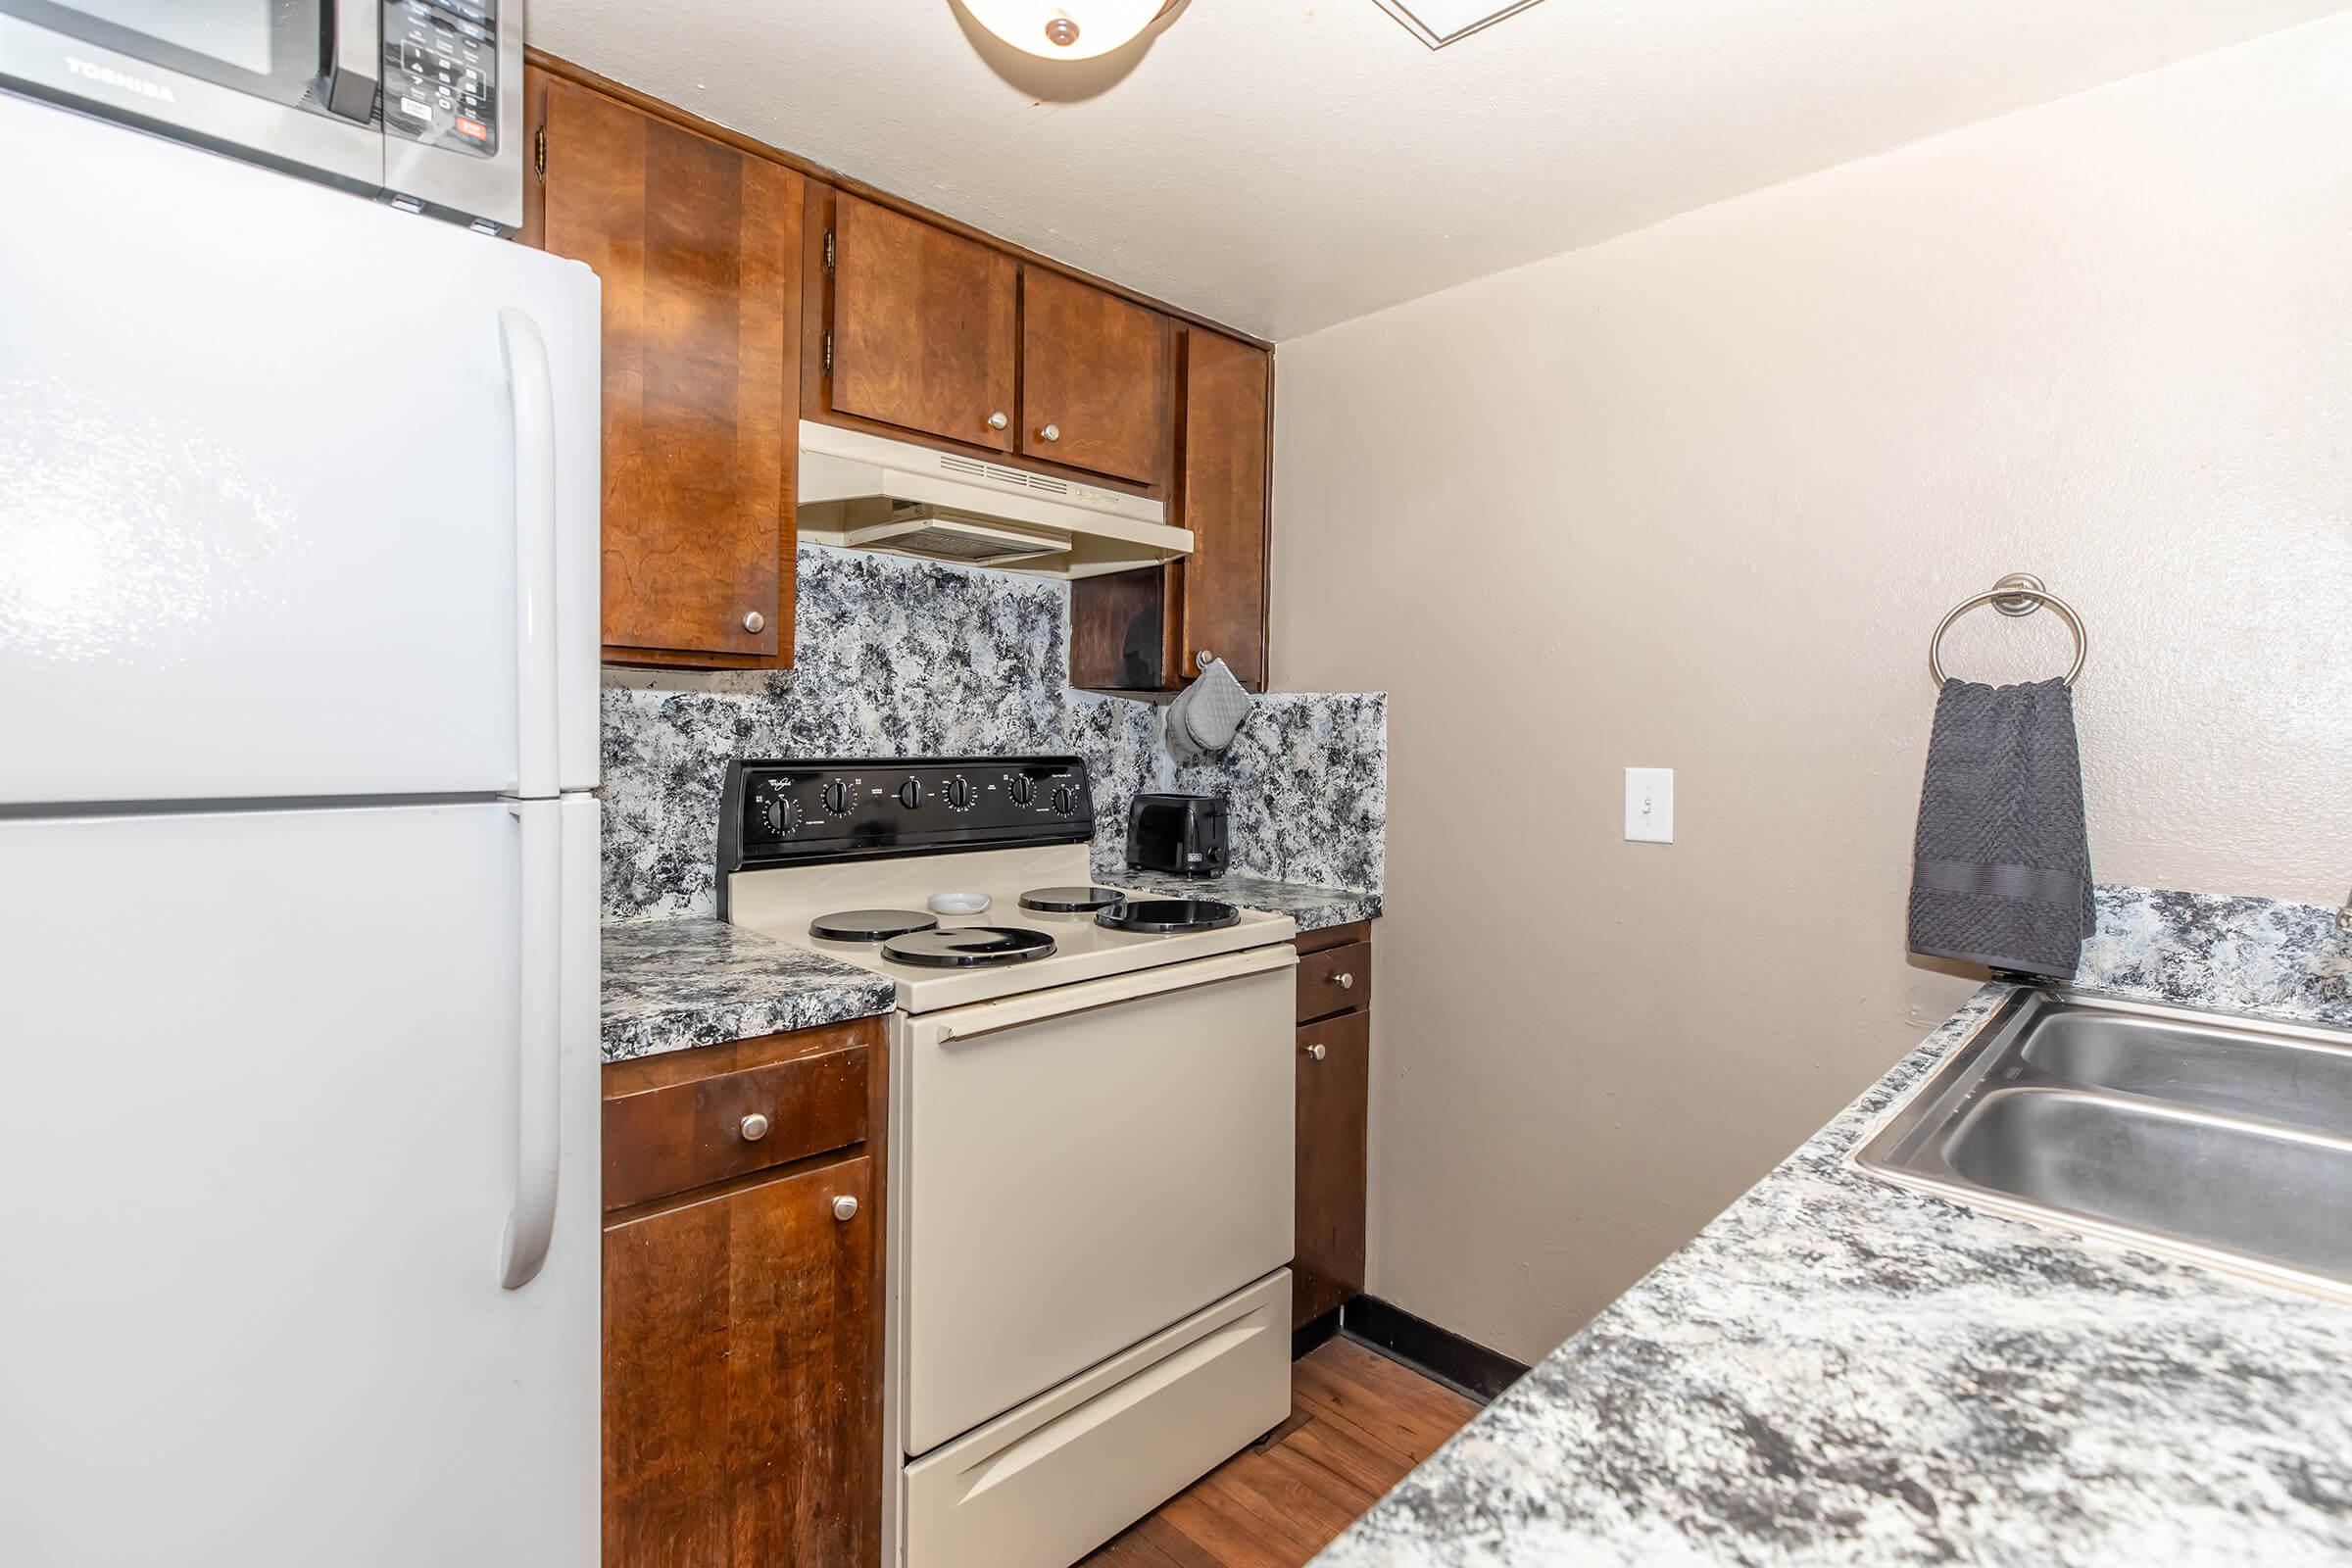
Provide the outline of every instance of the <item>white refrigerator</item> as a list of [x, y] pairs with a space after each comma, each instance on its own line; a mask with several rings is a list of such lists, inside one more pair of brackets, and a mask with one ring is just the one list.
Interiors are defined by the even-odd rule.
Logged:
[[0, 95], [0, 1557], [12, 1565], [592, 1564], [598, 1554], [599, 1282], [597, 784], [599, 283], [585, 268], [43, 105]]

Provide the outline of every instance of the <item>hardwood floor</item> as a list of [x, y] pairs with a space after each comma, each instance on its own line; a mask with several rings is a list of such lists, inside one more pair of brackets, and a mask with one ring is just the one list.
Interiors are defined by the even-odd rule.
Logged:
[[1410, 1470], [1477, 1413], [1480, 1405], [1350, 1340], [1332, 1341], [1294, 1364], [1292, 1416], [1269, 1440], [1245, 1450], [1085, 1559], [1079, 1568], [1299, 1568]]

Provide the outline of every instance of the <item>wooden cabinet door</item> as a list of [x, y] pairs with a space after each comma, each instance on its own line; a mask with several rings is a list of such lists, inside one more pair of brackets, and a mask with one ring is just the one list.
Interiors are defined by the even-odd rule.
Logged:
[[1369, 1013], [1360, 1010], [1302, 1027], [1298, 1032], [1296, 1122], [1296, 1257], [1294, 1263], [1294, 1326], [1302, 1325], [1362, 1293], [1364, 1282], [1368, 1147]]
[[835, 198], [830, 410], [1004, 452], [1013, 450], [1016, 263], [1000, 251], [844, 193]]
[[1175, 596], [1181, 604], [1178, 670], [1182, 678], [1197, 677], [1203, 651], [1224, 662], [1248, 688], [1265, 689], [1268, 437], [1271, 355], [1202, 329], [1189, 329], [1185, 334], [1182, 452], [1174, 521], [1195, 534], [1195, 548], [1176, 570]]
[[533, 195], [542, 248], [589, 264], [603, 282], [603, 639], [616, 659], [674, 663], [789, 664], [792, 650], [793, 520], [803, 182], [797, 172], [681, 128], [563, 78], [531, 71], [524, 89], [546, 136], [545, 191]]
[[1156, 314], [1102, 290], [1042, 268], [1027, 268], [1022, 280], [1022, 407], [1020, 450], [1026, 456], [1148, 484], [1163, 481], [1171, 435], [1173, 383], [1170, 322]]
[[[868, 1568], [878, 1561], [882, 1473], [878, 1321], [873, 1295], [877, 1217], [870, 1157], [860, 1156], [752, 1185], [718, 1189], [610, 1223], [604, 1237], [604, 1561], [611, 1568]], [[858, 1200], [855, 1215], [838, 1219], [835, 1203], [845, 1197]]]

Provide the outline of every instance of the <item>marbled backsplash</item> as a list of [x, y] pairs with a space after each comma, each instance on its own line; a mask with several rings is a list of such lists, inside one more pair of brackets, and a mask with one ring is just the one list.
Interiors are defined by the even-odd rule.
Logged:
[[2334, 908], [2312, 904], [2105, 884], [2097, 887], [2097, 926], [2083, 946], [2075, 987], [2160, 1004], [2250, 1013], [2341, 1027], [2352, 1026], [2352, 941], [2336, 931]]
[[1386, 810], [1386, 695], [1275, 694], [1258, 700], [1231, 750], [1214, 763], [1176, 768], [1159, 740], [1160, 707], [1068, 688], [1069, 592], [1060, 581], [806, 544], [799, 551], [795, 668], [786, 672], [653, 678], [653, 686], [608, 685], [603, 694], [604, 911], [609, 916], [711, 914], [719, 776], [727, 759], [1073, 753], [1087, 759], [1095, 793], [1097, 867], [1107, 876], [1122, 863], [1126, 807], [1136, 792], [1159, 788], [1225, 793], [1233, 808], [1234, 870], [1294, 882], [1374, 891], [1381, 887]]

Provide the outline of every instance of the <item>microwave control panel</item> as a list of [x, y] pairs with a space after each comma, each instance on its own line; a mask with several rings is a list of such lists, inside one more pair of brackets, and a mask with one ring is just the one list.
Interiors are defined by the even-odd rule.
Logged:
[[411, 140], [484, 158], [496, 155], [498, 138], [498, 0], [387, 0], [383, 7], [383, 118], [387, 130]]

